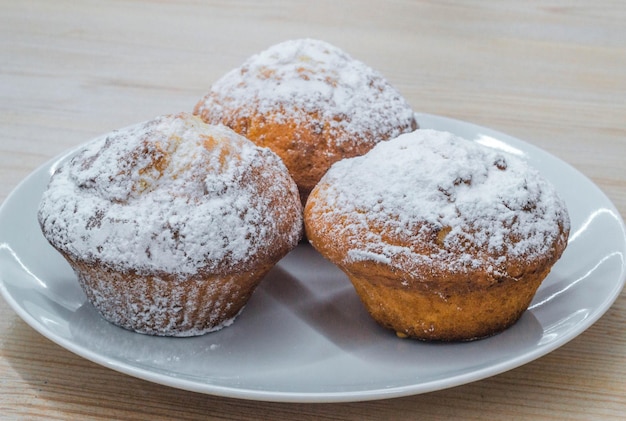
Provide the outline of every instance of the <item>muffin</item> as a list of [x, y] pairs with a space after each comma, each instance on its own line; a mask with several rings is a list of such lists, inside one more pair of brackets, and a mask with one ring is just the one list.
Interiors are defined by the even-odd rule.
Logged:
[[416, 129], [417, 125], [412, 109], [396, 89], [380, 74], [336, 47], [325, 42], [309, 39], [301, 39], [283, 42], [255, 55], [214, 83], [207, 94], [195, 106], [194, 113], [210, 124], [224, 124], [259, 145], [268, 147], [281, 157], [297, 184], [304, 205], [309, 193], [332, 164], [340, 159], [362, 155], [377, 143]]
[[527, 308], [541, 283], [566, 248], [570, 227], [566, 206], [553, 187], [538, 171], [530, 167], [522, 158], [463, 139], [449, 133], [422, 129], [379, 144], [364, 156], [344, 160], [334, 164], [311, 193], [305, 208], [305, 229], [310, 243], [326, 258], [340, 267], [348, 276], [369, 313], [381, 325], [397, 332], [398, 336], [425, 340], [456, 341], [472, 340], [496, 334], [514, 324]]
[[142, 333], [167, 336], [191, 336], [213, 331], [229, 325], [242, 310], [255, 288], [272, 266], [298, 244], [302, 234], [302, 208], [295, 183], [278, 156], [266, 148], [259, 147], [226, 127], [211, 126], [189, 113], [163, 116], [100, 137], [88, 143], [56, 169], [42, 198], [38, 211], [38, 218], [44, 237], [68, 260], [89, 300], [104, 318], [116, 325]]

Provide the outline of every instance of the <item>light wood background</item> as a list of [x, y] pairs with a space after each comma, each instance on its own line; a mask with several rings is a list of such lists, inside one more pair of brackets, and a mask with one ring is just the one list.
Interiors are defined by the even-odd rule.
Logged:
[[[399, 89], [416, 110], [466, 120], [511, 134], [549, 151], [590, 177], [626, 215], [626, 1], [545, 1], [347, 1], [333, 0], [311, 1], [68, 1], [0, 0], [0, 202], [28, 174], [51, 157], [99, 134], [162, 114], [191, 109], [213, 81], [251, 55], [287, 38], [312, 37], [329, 41], [383, 73]], [[537, 361], [489, 379], [447, 390], [392, 400], [339, 404], [284, 404], [235, 400], [187, 392], [139, 380], [93, 364], [52, 343], [31, 329], [0, 299], [0, 419], [177, 419], [182, 420], [203, 419], [420, 419], [452, 417], [502, 419], [618, 419], [626, 414], [626, 297], [624, 293], [602, 319], [575, 340]]]

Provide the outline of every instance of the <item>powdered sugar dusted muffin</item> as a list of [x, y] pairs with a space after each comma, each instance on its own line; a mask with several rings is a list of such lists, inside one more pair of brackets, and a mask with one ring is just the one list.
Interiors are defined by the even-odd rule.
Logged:
[[125, 328], [148, 334], [179, 336], [199, 335], [229, 325], [243, 308], [256, 286], [275, 263], [297, 245], [302, 233], [302, 209], [296, 186], [280, 158], [268, 149], [259, 147], [226, 127], [210, 126], [191, 114], [165, 116], [105, 135], [87, 144], [55, 171], [41, 201], [38, 216], [44, 236], [70, 263], [90, 301], [108, 321]]
[[340, 267], [349, 277], [370, 314], [382, 325], [396, 331], [399, 336], [408, 336], [426, 340], [469, 340], [492, 335], [512, 325], [528, 307], [536, 291], [566, 247], [570, 226], [567, 209], [551, 184], [521, 158], [442, 132], [422, 129], [379, 144], [364, 156], [338, 162], [331, 168], [312, 192], [305, 208], [306, 233], [310, 242], [320, 253]]
[[304, 204], [310, 191], [333, 163], [343, 158], [362, 155], [379, 142], [418, 128], [413, 111], [397, 90], [392, 87], [382, 75], [334, 46], [318, 40], [300, 39], [280, 43], [252, 57], [214, 83], [205, 97], [196, 104], [194, 112], [208, 122], [225, 124], [259, 145], [269, 147], [282, 158], [297, 184]]

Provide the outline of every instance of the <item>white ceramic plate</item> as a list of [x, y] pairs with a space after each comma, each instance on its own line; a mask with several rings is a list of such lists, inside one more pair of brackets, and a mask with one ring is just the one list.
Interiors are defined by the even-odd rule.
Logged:
[[572, 221], [572, 229], [568, 248], [540, 288], [530, 308], [516, 325], [499, 335], [470, 343], [436, 344], [397, 339], [394, 334], [379, 327], [366, 313], [347, 278], [336, 268], [324, 260], [309, 245], [301, 245], [276, 266], [257, 290], [245, 310], [232, 326], [217, 332], [194, 338], [159, 338], [133, 333], [114, 326], [101, 319], [86, 299], [68, 265], [47, 243], [40, 232], [36, 218], [38, 202], [53, 169], [67, 154], [39, 168], [19, 185], [0, 208], [0, 279], [3, 297], [27, 323], [46, 337], [72, 352], [102, 365], [136, 377], [182, 389], [230, 397], [274, 401], [309, 402], [353, 401], [388, 398], [422, 393], [464, 384], [503, 372], [543, 356], [574, 338], [600, 318], [617, 298], [623, 286], [625, 277], [626, 236], [623, 220], [612, 203], [590, 180], [562, 161], [527, 143], [483, 127], [432, 115], [418, 114], [421, 127], [446, 130], [487, 145], [523, 156], [553, 182], [567, 203]]

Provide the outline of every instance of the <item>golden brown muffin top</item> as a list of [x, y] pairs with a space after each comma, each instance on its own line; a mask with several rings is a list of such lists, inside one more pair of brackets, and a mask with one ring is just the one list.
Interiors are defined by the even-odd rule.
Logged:
[[554, 187], [522, 158], [463, 139], [449, 133], [422, 129], [378, 145], [364, 156], [344, 160], [333, 165], [313, 191], [305, 208], [305, 221], [308, 237], [315, 247], [344, 267], [362, 262], [372, 262], [386, 265], [406, 273], [424, 273], [424, 268], [431, 272], [429, 276], [443, 279], [449, 273], [460, 274], [481, 271], [492, 279], [500, 276], [515, 277], [520, 270], [538, 260], [556, 261], [566, 244], [570, 225], [565, 203], [560, 199]]
[[270, 147], [282, 158], [305, 197], [331, 165], [339, 159], [363, 154], [381, 140], [386, 140], [417, 128], [413, 110], [400, 94], [381, 74], [329, 43], [311, 39], [299, 39], [283, 42], [253, 56], [214, 83], [205, 97], [197, 103], [194, 112], [208, 122], [225, 124], [260, 145]]

